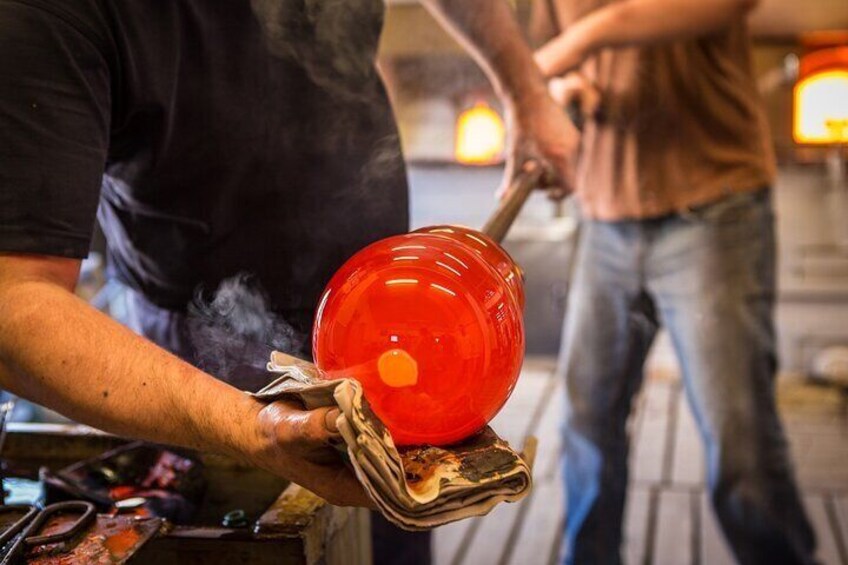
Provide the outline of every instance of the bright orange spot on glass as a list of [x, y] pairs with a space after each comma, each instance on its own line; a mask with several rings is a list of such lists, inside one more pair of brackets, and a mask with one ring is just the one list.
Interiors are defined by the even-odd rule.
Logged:
[[401, 349], [392, 349], [382, 354], [378, 361], [378, 372], [383, 382], [388, 385], [394, 387], [398, 387], [411, 386], [416, 384], [418, 379], [418, 369], [416, 361], [408, 353]]

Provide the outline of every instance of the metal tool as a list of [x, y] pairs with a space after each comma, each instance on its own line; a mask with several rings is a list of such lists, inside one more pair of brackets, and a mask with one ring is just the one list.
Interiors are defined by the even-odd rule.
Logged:
[[539, 185], [544, 172], [542, 165], [536, 161], [531, 160], [525, 163], [512, 181], [508, 189], [495, 211], [483, 227], [481, 231], [497, 242], [501, 243], [530, 195]]
[[147, 503], [147, 499], [143, 497], [134, 497], [116, 501], [114, 503], [115, 508], [120, 512], [134, 510], [143, 506]]
[[[51, 504], [41, 509], [32, 505], [9, 505], [0, 507], [0, 514], [22, 513], [22, 517], [17, 520], [5, 531], [0, 536], [0, 548], [10, 544], [0, 560], [0, 565], [8, 565], [22, 561], [26, 550], [33, 547], [59, 543], [72, 539], [86, 530], [96, 520], [96, 510], [94, 505], [88, 502], [80, 501], [70, 501]], [[47, 524], [49, 519], [62, 513], [78, 513], [79, 517], [71, 523], [70, 527], [58, 533], [42, 535], [34, 535]]]
[[[0, 405], [0, 456], [5, 442], [8, 424], [11, 418], [16, 402], [16, 398], [12, 397]], [[0, 504], [5, 504], [6, 492], [4, 486], [4, 480], [5, 476], [4, 471], [2, 457], [0, 457]]]

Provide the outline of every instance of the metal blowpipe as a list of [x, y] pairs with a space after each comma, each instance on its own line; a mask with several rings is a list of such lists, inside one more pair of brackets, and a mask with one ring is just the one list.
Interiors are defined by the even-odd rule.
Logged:
[[527, 161], [512, 181], [505, 195], [501, 200], [497, 208], [490, 217], [481, 231], [497, 242], [501, 243], [514, 222], [531, 193], [539, 186], [541, 178], [544, 172], [542, 166], [536, 161]]

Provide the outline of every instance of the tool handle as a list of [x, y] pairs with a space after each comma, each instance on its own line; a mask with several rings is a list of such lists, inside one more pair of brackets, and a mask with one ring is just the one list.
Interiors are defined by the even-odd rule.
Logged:
[[541, 164], [535, 161], [528, 161], [516, 175], [495, 211], [482, 228], [482, 232], [499, 243], [503, 240], [529, 196], [539, 184], [543, 171]]

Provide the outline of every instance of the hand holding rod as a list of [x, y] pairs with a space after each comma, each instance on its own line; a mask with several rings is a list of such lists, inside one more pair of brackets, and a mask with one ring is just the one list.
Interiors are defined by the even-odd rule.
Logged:
[[501, 200], [496, 210], [488, 220], [481, 231], [497, 242], [502, 242], [530, 194], [539, 186], [541, 178], [544, 172], [541, 164], [532, 160], [524, 163], [520, 170], [513, 179], [505, 195]]

